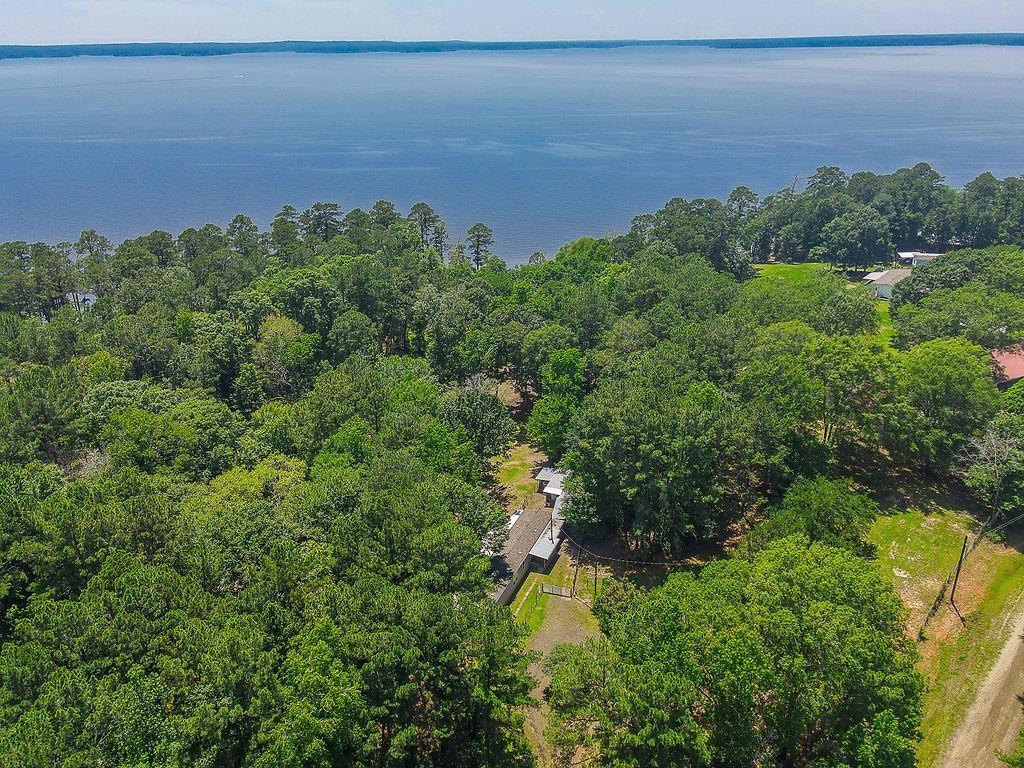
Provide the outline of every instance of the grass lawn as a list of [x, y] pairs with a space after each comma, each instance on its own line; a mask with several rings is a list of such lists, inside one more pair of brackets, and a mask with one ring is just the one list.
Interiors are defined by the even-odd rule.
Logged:
[[[1017, 548], [985, 540], [966, 561], [957, 592], [957, 603], [967, 623], [963, 626], [946, 601], [930, 623], [918, 647], [921, 654], [920, 667], [928, 683], [923, 716], [923, 740], [918, 753], [920, 768], [935, 768], [944, 749], [965, 714], [988, 670], [992, 667], [1009, 635], [1009, 618], [1024, 596], [1024, 556]], [[908, 608], [908, 634], [914, 638], [949, 572], [956, 566], [965, 533], [974, 526], [973, 520], [961, 510], [938, 510], [929, 514], [912, 507], [892, 515], [878, 518], [868, 537], [877, 548], [877, 562], [885, 574], [892, 580]]]
[[[753, 265], [759, 276], [794, 281], [803, 280], [816, 273], [829, 269], [827, 264], [816, 262], [805, 262], [807, 263], [792, 264], [778, 263]], [[888, 301], [876, 300], [875, 305], [879, 323], [879, 336], [886, 342], [891, 344], [894, 334], [893, 325]], [[855, 280], [850, 286], [860, 284]]]
[[894, 335], [894, 331], [889, 302], [885, 300], [876, 300], [875, 305], [879, 321], [879, 336], [890, 345]]
[[760, 276], [794, 280], [804, 279], [817, 272], [827, 269], [828, 265], [820, 262], [806, 262], [796, 264], [776, 263], [755, 265], [755, 268]]
[[[549, 574], [531, 573], [527, 577], [510, 607], [517, 620], [528, 628], [531, 637], [537, 633], [548, 617], [548, 609], [552, 601], [567, 600], [559, 596], [540, 593], [539, 588], [542, 583], [571, 588], [573, 581], [574, 570], [573, 563], [563, 550]], [[593, 603], [593, 569], [580, 568], [576, 591], [585, 602]], [[596, 620], [587, 610], [588, 627], [596, 631]]]
[[[537, 682], [532, 694], [537, 704], [526, 709], [525, 731], [539, 766], [548, 768], [554, 764], [554, 755], [544, 734], [548, 724], [549, 708], [543, 696], [544, 689], [551, 680], [543, 670], [543, 660], [555, 646], [564, 643], [579, 644], [589, 637], [596, 637], [599, 633], [597, 622], [587, 605], [577, 600], [550, 594], [540, 594], [538, 588], [542, 582], [570, 588], [573, 581], [574, 565], [564, 546], [550, 574], [531, 574], [523, 584], [516, 599], [510, 607], [519, 622], [528, 629], [528, 646], [536, 655], [529, 669]], [[586, 571], [581, 567], [577, 589], [583, 599], [590, 602], [593, 596], [593, 576], [591, 570], [589, 583], [584, 577]]]
[[528, 444], [519, 444], [506, 456], [497, 459], [497, 480], [505, 489], [510, 507], [518, 507], [537, 492], [537, 482], [534, 476], [535, 468], [547, 460], [544, 455]]

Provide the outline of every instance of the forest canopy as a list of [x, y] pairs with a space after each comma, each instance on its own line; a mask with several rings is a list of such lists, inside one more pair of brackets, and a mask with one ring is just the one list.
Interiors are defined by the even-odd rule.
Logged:
[[[598, 609], [604, 637], [554, 654], [551, 696], [562, 754], [589, 749], [607, 765], [910, 766], [921, 713], [913, 647], [904, 642], [899, 600], [870, 564], [862, 535], [878, 508], [854, 488], [886, 461], [937, 477], [962, 474], [995, 515], [1019, 508], [1024, 498], [1024, 395], [997, 389], [987, 350], [1024, 341], [1024, 180], [985, 175], [957, 190], [926, 164], [884, 175], [820, 168], [806, 186], [761, 198], [742, 186], [724, 201], [675, 199], [619, 235], [581, 239], [513, 268], [494, 253], [494, 233], [478, 222], [459, 241], [426, 202], [404, 213], [384, 200], [363, 211], [321, 201], [302, 211], [286, 205], [265, 231], [245, 215], [175, 234], [158, 231], [116, 244], [91, 229], [72, 243], [0, 243], [0, 765], [393, 766], [530, 765], [522, 718], [533, 688], [523, 627], [491, 600], [490, 559], [507, 534], [507, 515], [495, 492], [494, 459], [525, 437], [571, 472], [568, 522], [579, 535], [620, 539], [640, 557], [668, 556], [749, 533], [745, 550], [649, 591], [613, 586]], [[844, 273], [892, 261], [894, 248], [945, 252], [899, 285], [893, 297], [894, 344], [881, 334], [874, 293]], [[756, 275], [766, 261], [825, 263], [792, 279]], [[997, 468], [977, 447], [986, 435], [1016, 450]]]

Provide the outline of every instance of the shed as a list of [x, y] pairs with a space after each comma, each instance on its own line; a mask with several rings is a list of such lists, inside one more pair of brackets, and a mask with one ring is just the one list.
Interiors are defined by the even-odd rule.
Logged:
[[553, 467], [544, 467], [537, 473], [538, 487], [538, 491], [545, 495], [547, 503], [551, 505], [555, 504], [564, 491], [564, 484], [566, 477], [565, 473]]
[[912, 267], [917, 267], [929, 262], [944, 254], [931, 253], [915, 252], [912, 259], [911, 264]]
[[897, 253], [897, 260], [903, 265], [910, 267], [916, 267], [931, 261], [944, 254], [915, 251], [901, 251]]
[[876, 295], [878, 298], [887, 300], [891, 299], [893, 290], [897, 284], [911, 275], [911, 270], [899, 268], [885, 271], [871, 283], [875, 289]]

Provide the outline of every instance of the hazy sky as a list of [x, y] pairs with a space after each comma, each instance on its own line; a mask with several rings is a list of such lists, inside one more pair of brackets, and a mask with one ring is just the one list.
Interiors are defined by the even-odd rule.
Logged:
[[344, 40], [367, 39], [415, 40], [434, 39], [507, 40], [523, 39], [736, 37], [924, 32], [1024, 31], [1024, 2], [1020, 0], [0, 0], [0, 43], [44, 43], [154, 41], [325, 39]]

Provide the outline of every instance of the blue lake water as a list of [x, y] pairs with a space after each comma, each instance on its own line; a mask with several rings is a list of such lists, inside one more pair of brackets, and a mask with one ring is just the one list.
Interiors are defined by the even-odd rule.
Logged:
[[965, 46], [944, 48], [730, 50], [678, 48], [417, 54], [259, 54], [204, 58], [89, 58], [0, 62], [0, 239], [69, 240], [89, 226], [117, 239], [161, 228], [176, 231], [210, 221], [223, 225], [239, 211], [265, 225], [285, 201], [301, 208], [318, 199], [338, 200], [347, 209], [387, 197], [406, 209], [419, 199], [431, 202], [456, 234], [480, 219], [496, 230], [496, 252], [517, 261], [537, 250], [552, 251], [574, 236], [626, 229], [633, 215], [659, 207], [672, 196], [723, 196], [742, 182], [764, 195], [807, 175], [822, 163], [881, 172], [928, 160], [957, 185], [988, 169], [1000, 175], [1024, 174], [1024, 48]]

